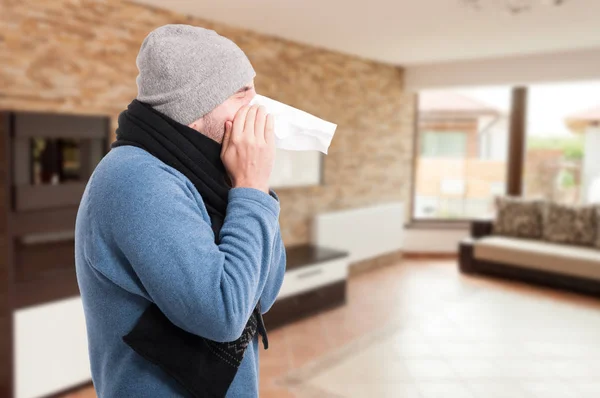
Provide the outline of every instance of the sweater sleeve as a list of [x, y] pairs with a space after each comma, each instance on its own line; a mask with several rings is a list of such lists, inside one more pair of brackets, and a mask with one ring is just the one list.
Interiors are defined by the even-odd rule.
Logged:
[[118, 202], [113, 234], [120, 249], [131, 265], [151, 299], [174, 324], [187, 331], [215, 341], [233, 341], [240, 336], [267, 282], [272, 261], [272, 249], [278, 233], [279, 202], [263, 192], [249, 188], [237, 188], [230, 190], [226, 217], [220, 233], [220, 245], [214, 244], [214, 235], [210, 225], [203, 219], [196, 200], [190, 193], [184, 182], [177, 177], [162, 179], [151, 179], [144, 189], [126, 189], [129, 197]]
[[276, 299], [282, 286], [286, 269], [286, 251], [282, 239], [280, 229], [278, 229], [274, 244], [273, 253], [273, 261], [271, 265], [268, 278], [260, 300], [261, 302], [261, 311], [263, 314], [269, 311]]
[[[276, 300], [283, 283], [286, 266], [286, 251], [282, 239], [280, 227], [278, 227], [272, 251], [272, 261], [267, 281], [260, 297], [261, 311], [263, 314], [269, 311]], [[279, 202], [279, 198], [275, 191], [270, 190], [270, 195]]]

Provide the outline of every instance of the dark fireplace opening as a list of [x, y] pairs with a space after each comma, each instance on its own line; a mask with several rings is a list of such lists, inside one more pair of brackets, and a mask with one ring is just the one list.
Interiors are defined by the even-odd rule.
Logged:
[[41, 137], [30, 138], [30, 185], [41, 185], [46, 184], [55, 185], [73, 182], [86, 182], [94, 168], [100, 160], [102, 153], [102, 147], [106, 141], [102, 139], [53, 138]]

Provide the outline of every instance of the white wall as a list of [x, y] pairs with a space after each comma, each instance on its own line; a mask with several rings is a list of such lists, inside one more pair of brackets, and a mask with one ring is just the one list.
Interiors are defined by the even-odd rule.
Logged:
[[404, 232], [404, 246], [403, 251], [407, 253], [457, 253], [459, 241], [464, 238], [470, 235], [468, 228], [462, 229], [423, 229], [407, 228]]
[[600, 48], [522, 56], [517, 56], [468, 61], [460, 61], [410, 66], [405, 69], [405, 82], [407, 90], [414, 91], [436, 88], [475, 86], [509, 85], [563, 81], [580, 81], [600, 79]]

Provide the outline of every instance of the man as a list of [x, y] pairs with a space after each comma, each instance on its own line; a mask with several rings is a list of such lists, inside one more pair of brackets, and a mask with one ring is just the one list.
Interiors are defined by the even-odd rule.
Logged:
[[278, 222], [280, 208], [276, 194], [267, 187], [275, 156], [273, 120], [262, 107], [248, 106], [255, 95], [253, 80], [256, 75], [247, 57], [234, 43], [210, 30], [184, 25], [165, 25], [147, 35], [138, 54], [138, 96], [119, 117], [117, 139], [90, 178], [77, 214], [75, 252], [77, 273], [86, 319], [93, 381], [99, 397], [258, 397], [258, 335], [266, 347], [268, 342], [261, 315], [270, 309], [282, 284], [286, 259]]

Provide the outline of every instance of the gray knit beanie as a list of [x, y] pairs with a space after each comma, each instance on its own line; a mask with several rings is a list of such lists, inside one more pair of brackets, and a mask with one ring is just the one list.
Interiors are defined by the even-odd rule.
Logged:
[[211, 30], [187, 25], [171, 24], [154, 29], [143, 41], [136, 62], [139, 72], [136, 81], [138, 88], [137, 100], [151, 105], [155, 109], [182, 124], [187, 125], [209, 113], [246, 84], [252, 81], [256, 74], [246, 55], [235, 43]]

